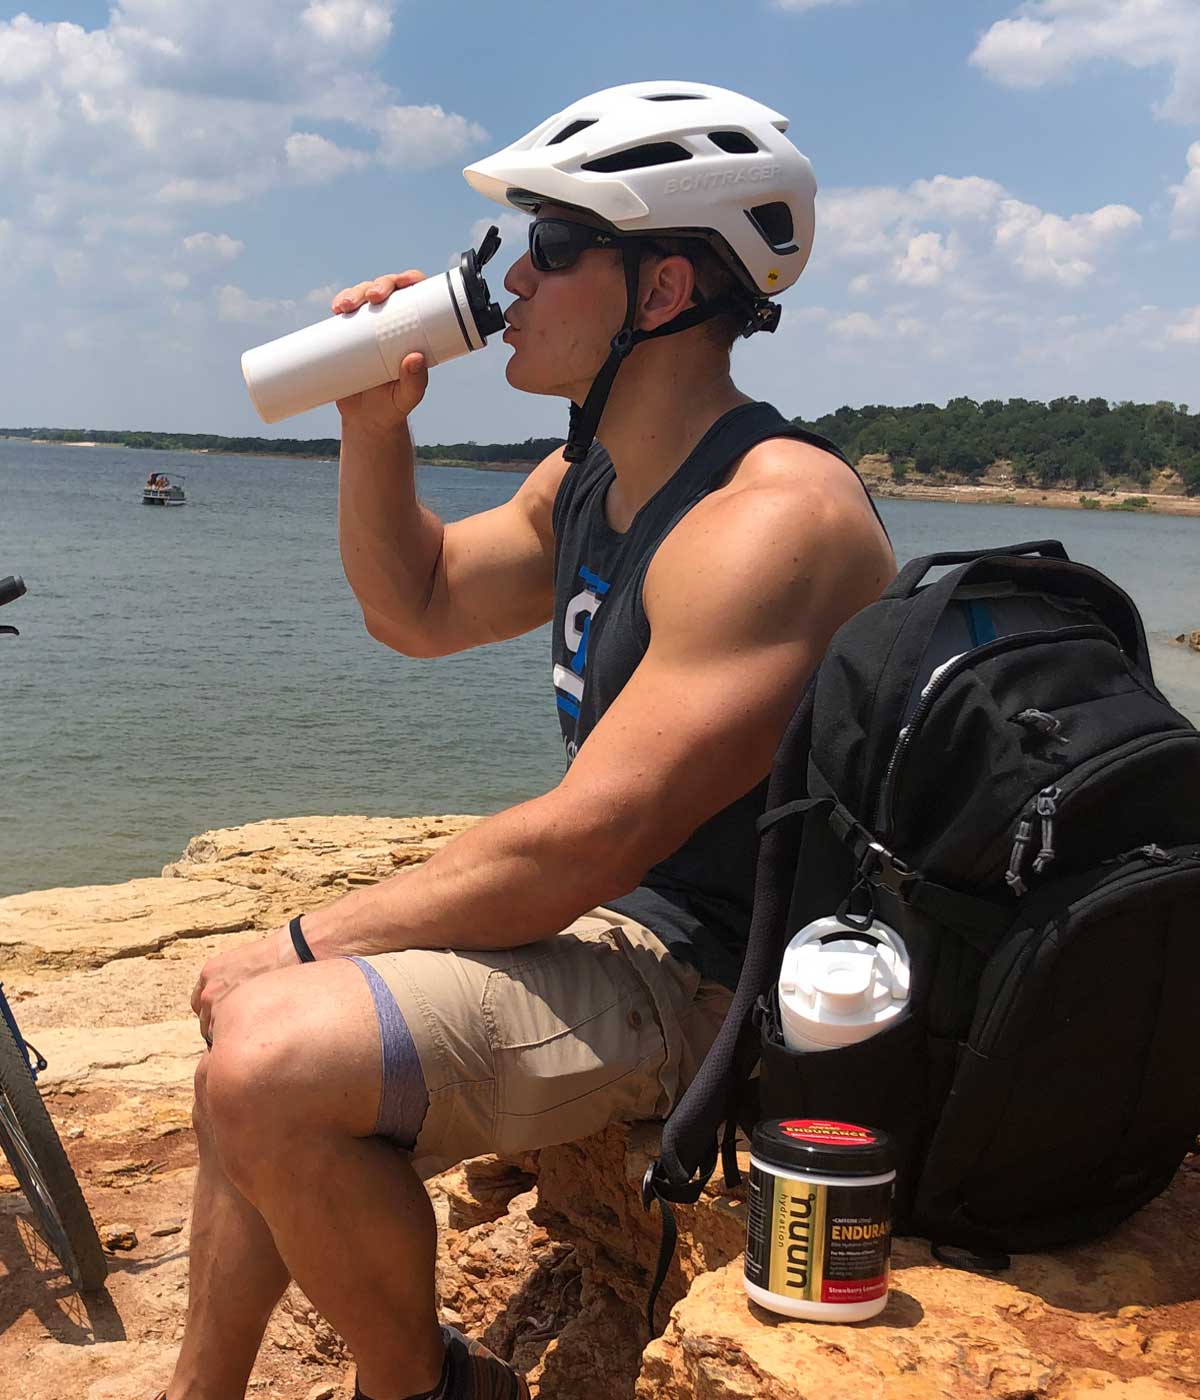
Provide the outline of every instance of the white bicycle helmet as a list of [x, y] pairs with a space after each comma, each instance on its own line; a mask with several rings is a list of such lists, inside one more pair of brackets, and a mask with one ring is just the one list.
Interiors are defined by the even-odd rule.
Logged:
[[[565, 455], [574, 462], [586, 454], [619, 364], [641, 340], [686, 329], [730, 310], [745, 314], [744, 334], [776, 329], [780, 308], [768, 300], [796, 282], [808, 259], [813, 242], [816, 183], [809, 160], [786, 138], [787, 118], [758, 102], [723, 88], [690, 82], [654, 81], [615, 86], [577, 101], [501, 151], [465, 168], [464, 175], [474, 189], [499, 203], [534, 213], [545, 202], [589, 212], [626, 238], [622, 240], [628, 295], [626, 321], [582, 408], [573, 405], [572, 430]], [[654, 332], [633, 331], [638, 255], [630, 236], [694, 238], [709, 245], [735, 277], [739, 293], [704, 301]]]

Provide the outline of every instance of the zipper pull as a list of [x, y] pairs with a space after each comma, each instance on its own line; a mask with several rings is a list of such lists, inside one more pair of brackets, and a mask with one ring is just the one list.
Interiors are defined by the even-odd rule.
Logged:
[[1036, 800], [1036, 813], [1041, 819], [1042, 847], [1034, 863], [1034, 874], [1041, 875], [1055, 859], [1056, 853], [1054, 847], [1054, 819], [1057, 813], [1057, 801], [1061, 796], [1061, 791], [1054, 785], [1040, 791]]
[[1160, 865], [1175, 864], [1175, 857], [1154, 842], [1136, 849], [1136, 853], [1141, 855], [1150, 863]]
[[1018, 713], [1013, 717], [1015, 722], [1035, 732], [1042, 738], [1058, 736], [1062, 727], [1061, 721], [1056, 717], [1035, 708], [1030, 708]]
[[1026, 849], [1032, 839], [1033, 825], [1031, 817], [1023, 817], [1019, 823], [1011, 851], [1009, 866], [1005, 876], [1005, 881], [1016, 896], [1020, 897], [1025, 894], [1027, 887], [1020, 873]]

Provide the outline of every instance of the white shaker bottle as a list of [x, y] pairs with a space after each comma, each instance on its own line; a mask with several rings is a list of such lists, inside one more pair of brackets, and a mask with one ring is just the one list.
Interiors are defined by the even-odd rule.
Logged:
[[904, 1012], [910, 996], [910, 960], [899, 933], [877, 920], [861, 932], [830, 916], [812, 922], [793, 936], [784, 953], [778, 989], [782, 1036], [789, 1050], [820, 1051], [857, 1043], [890, 1025]]
[[462, 253], [458, 267], [395, 292], [383, 304], [364, 304], [351, 314], [337, 315], [243, 353], [240, 363], [252, 403], [265, 423], [270, 423], [396, 379], [405, 355], [420, 351], [430, 367], [483, 347], [488, 336], [504, 326], [503, 313], [493, 301], [481, 271], [501, 243], [496, 226], [492, 226], [478, 249]]

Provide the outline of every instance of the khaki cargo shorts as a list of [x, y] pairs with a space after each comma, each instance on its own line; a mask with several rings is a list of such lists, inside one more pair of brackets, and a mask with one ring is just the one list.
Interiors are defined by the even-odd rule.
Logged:
[[673, 957], [651, 931], [624, 915], [599, 907], [550, 939], [504, 951], [400, 950], [363, 959], [382, 977], [407, 1022], [427, 1085], [429, 1107], [411, 1157], [423, 1178], [481, 1153], [513, 1154], [586, 1137], [612, 1122], [665, 1116], [687, 1086], [719, 1029], [732, 994]]

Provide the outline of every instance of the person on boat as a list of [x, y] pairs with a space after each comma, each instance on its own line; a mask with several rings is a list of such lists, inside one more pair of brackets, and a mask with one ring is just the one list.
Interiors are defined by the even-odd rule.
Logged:
[[[887, 537], [859, 480], [829, 444], [803, 435], [732, 382], [729, 352], [740, 335], [775, 326], [775, 296], [798, 279], [812, 244], [815, 183], [780, 114], [746, 97], [698, 84], [643, 82], [593, 94], [464, 173], [476, 190], [532, 214], [529, 245], [505, 276], [509, 385], [572, 404], [569, 444], [541, 461], [505, 506], [447, 525], [416, 498], [409, 422], [428, 386], [422, 355], [407, 355], [397, 381], [342, 400], [339, 531], [343, 565], [372, 637], [408, 656], [439, 657], [553, 624], [551, 672], [568, 765], [557, 787], [474, 825], [413, 870], [349, 894], [204, 964], [191, 1000], [209, 1048], [197, 1069], [195, 1111], [200, 1161], [193, 1212], [187, 1323], [167, 1398], [241, 1395], [272, 1310], [292, 1277], [354, 1352], [358, 1400], [528, 1396], [524, 1381], [490, 1353], [438, 1323], [434, 1278], [436, 1227], [422, 1178], [479, 1153], [521, 1153], [588, 1136], [615, 1121], [664, 1116], [681, 1094], [720, 1026], [746, 943], [763, 781], [802, 688], [837, 627], [880, 594], [896, 569]], [[413, 271], [363, 281], [333, 298], [335, 314], [378, 303], [422, 278]]]

